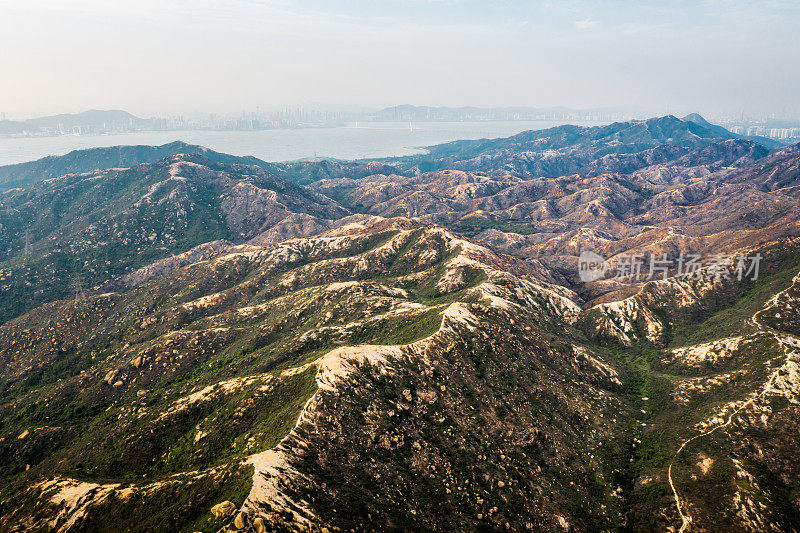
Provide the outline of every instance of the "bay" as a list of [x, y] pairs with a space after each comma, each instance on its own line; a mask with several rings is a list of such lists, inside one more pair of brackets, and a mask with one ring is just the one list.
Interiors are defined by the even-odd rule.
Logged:
[[[455, 140], [505, 137], [529, 130], [543, 129], [567, 123], [563, 121], [467, 121], [463, 122], [422, 122], [410, 124], [398, 122], [375, 122], [355, 123], [340, 127], [284, 129], [253, 131], [214, 131], [200, 130], [178, 131], [147, 131], [112, 135], [0, 138], [0, 166], [29, 161], [52, 155], [64, 155], [72, 150], [119, 145], [160, 145], [178, 140], [234, 155], [251, 155], [266, 161], [287, 161], [317, 157], [347, 159], [373, 158], [409, 155], [422, 152], [423, 147]], [[600, 125], [600, 122], [570, 121], [569, 123], [581, 125]]]

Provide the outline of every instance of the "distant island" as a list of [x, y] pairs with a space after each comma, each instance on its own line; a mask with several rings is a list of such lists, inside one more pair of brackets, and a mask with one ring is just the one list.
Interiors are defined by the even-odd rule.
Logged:
[[97, 133], [112, 133], [152, 129], [151, 121], [139, 118], [130, 113], [120, 110], [89, 110], [84, 112], [73, 114], [61, 114], [19, 121], [5, 120], [0, 121], [0, 135], [11, 136], [38, 136], [61, 135], [75, 135]]

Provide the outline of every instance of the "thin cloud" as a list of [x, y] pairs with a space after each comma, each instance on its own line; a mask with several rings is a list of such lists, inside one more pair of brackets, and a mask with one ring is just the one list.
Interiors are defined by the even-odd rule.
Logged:
[[582, 20], [574, 21], [573, 24], [575, 27], [581, 30], [587, 30], [596, 27], [599, 23], [598, 21], [587, 18]]

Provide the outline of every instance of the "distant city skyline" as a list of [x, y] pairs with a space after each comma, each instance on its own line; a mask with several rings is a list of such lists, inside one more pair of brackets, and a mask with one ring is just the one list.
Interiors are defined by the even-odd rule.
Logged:
[[[303, 103], [268, 106], [262, 106], [234, 111], [223, 111], [210, 109], [187, 111], [168, 111], [153, 113], [131, 113], [136, 118], [151, 120], [187, 121], [208, 120], [233, 121], [243, 119], [286, 117], [308, 117], [350, 120], [371, 119], [378, 120], [382, 119], [393, 120], [407, 118], [405, 108], [416, 108], [415, 115], [419, 115], [424, 110], [430, 110], [428, 120], [448, 120], [447, 115], [459, 115], [457, 119], [468, 119], [475, 115], [480, 115], [479, 119], [500, 120], [523, 120], [573, 117], [579, 120], [633, 120], [668, 115], [679, 117], [692, 113], [697, 113], [714, 120], [729, 123], [739, 123], [777, 121], [800, 122], [800, 116], [782, 116], [776, 113], [714, 112], [691, 108], [668, 108], [662, 109], [626, 106], [612, 106], [592, 108], [573, 108], [565, 106], [498, 106], [494, 107], [472, 106], [432, 106], [405, 104], [382, 106], [367, 106], [355, 104], [324, 104], [308, 102]], [[0, 110], [0, 121], [36, 121], [45, 118], [61, 116], [73, 116], [94, 112], [118, 112], [129, 113], [127, 109], [101, 109], [93, 107], [76, 111], [64, 110], [48, 113], [10, 113]]]
[[125, 109], [140, 116], [208, 110], [229, 113], [245, 109], [310, 102], [338, 102], [378, 107], [404, 103], [438, 106], [566, 106], [579, 109], [626, 105], [667, 111], [797, 116], [800, 111], [795, 89], [800, 83], [800, 47], [797, 29], [800, 18], [800, 3], [786, 0], [678, 0], [537, 2], [457, 0], [244, 0], [159, 2], [155, 0], [74, 0], [68, 3], [51, 0], [0, 0], [0, 45], [6, 51], [0, 58], [0, 108], [9, 118], [94, 109]]
[[[239, 113], [213, 113], [175, 114], [150, 117], [138, 117], [123, 110], [90, 110], [75, 114], [60, 114], [8, 122], [0, 111], [0, 137], [14, 137], [18, 138], [81, 135], [101, 135], [140, 132], [157, 132], [201, 130], [210, 131], [247, 131], [348, 126], [358, 128], [360, 124], [379, 124], [387, 122], [408, 121], [411, 129], [411, 122], [535, 122], [557, 124], [603, 124], [650, 118], [658, 113], [634, 108], [608, 108], [579, 110], [562, 107], [546, 108], [513, 107], [509, 108], [451, 107], [435, 107], [401, 105], [375, 110], [357, 106], [328, 108], [317, 106], [289, 106], [276, 110], [266, 110], [259, 107]], [[766, 137], [785, 142], [797, 142], [800, 138], [800, 119], [735, 116], [727, 115], [707, 116], [733, 133], [747, 137]], [[687, 119], [694, 120], [695, 114], [691, 113]]]
[[[534, 106], [434, 106], [405, 104], [395, 104], [383, 106], [369, 106], [354, 104], [324, 104], [312, 102], [299, 103], [271, 106], [267, 105], [233, 111], [223, 111], [211, 109], [204, 109], [191, 111], [179, 110], [151, 113], [130, 113], [139, 118], [146, 119], [207, 118], [232, 119], [261, 116], [329, 115], [351, 117], [382, 116], [404, 114], [406, 108], [416, 108], [416, 114], [426, 109], [431, 110], [435, 120], [442, 119], [442, 114], [496, 114], [509, 115], [516, 114], [563, 115], [597, 115], [623, 120], [648, 117], [666, 113], [661, 110], [620, 106], [580, 109], [563, 106], [538, 107]], [[0, 120], [26, 121], [62, 115], [66, 116], [98, 111], [103, 112], [119, 111], [129, 113], [128, 109], [100, 109], [95, 106], [90, 109], [81, 109], [77, 111], [63, 110], [46, 114], [12, 114], [8, 117], [4, 111], [0, 111]]]

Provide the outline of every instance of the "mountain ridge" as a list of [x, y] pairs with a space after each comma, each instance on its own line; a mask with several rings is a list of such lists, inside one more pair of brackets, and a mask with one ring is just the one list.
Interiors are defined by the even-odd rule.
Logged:
[[270, 168], [270, 164], [251, 156], [239, 157], [213, 151], [201, 146], [188, 144], [181, 141], [176, 141], [158, 146], [139, 145], [135, 146], [116, 146], [104, 148], [92, 148], [72, 151], [62, 156], [50, 156], [34, 161], [4, 166], [0, 166], [0, 191], [15, 188], [25, 187], [38, 181], [53, 178], [72, 173], [82, 173], [111, 168], [127, 168], [144, 163], [151, 163], [169, 156], [181, 154], [200, 154], [216, 162], [246, 164]]
[[[383, 161], [312, 161], [256, 166], [183, 153], [129, 167], [65, 174], [0, 194], [0, 465], [0, 529], [11, 531], [197, 531], [219, 533], [310, 530], [635, 531], [796, 529], [800, 395], [800, 144], [773, 150], [672, 116], [597, 129], [567, 129], [469, 145], [462, 155], [426, 156], [441, 169], [423, 170], [418, 159]], [[606, 261], [600, 277], [582, 277], [579, 262], [587, 251]], [[675, 265], [695, 253], [704, 267], [694, 273]], [[671, 261], [662, 275], [646, 276], [654, 258]], [[641, 276], [623, 275], [626, 261], [641, 257]], [[543, 166], [548, 152], [558, 164]]]

